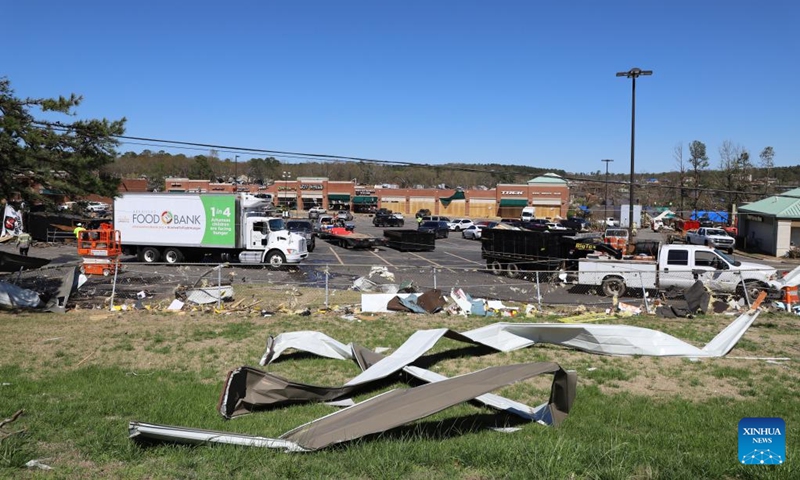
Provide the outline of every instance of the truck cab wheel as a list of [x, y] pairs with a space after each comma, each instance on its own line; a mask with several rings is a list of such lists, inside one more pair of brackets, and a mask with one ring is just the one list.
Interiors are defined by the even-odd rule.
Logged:
[[313, 252], [315, 248], [315, 243], [313, 240], [311, 243], [307, 245], [307, 249], [309, 253]]
[[[758, 281], [754, 281], [745, 281], [745, 287], [747, 290], [747, 296], [750, 302], [752, 303], [760, 293], [762, 291], [768, 291], [769, 287], [766, 285]], [[736, 292], [738, 295], [743, 297], [745, 295], [745, 291], [741, 284], [737, 287]]]
[[268, 253], [267, 258], [266, 257], [267, 262], [273, 269], [277, 269], [282, 267], [285, 263], [286, 259], [283, 253], [279, 251], [275, 250]]
[[622, 296], [626, 289], [625, 282], [621, 278], [617, 277], [611, 277], [603, 280], [602, 284], [602, 288], [604, 295], [611, 297], [616, 296]]
[[174, 248], [166, 248], [163, 255], [165, 263], [171, 264], [175, 264], [179, 263], [183, 261], [183, 256], [182, 252], [178, 249]]
[[140, 260], [146, 263], [154, 263], [160, 261], [160, 253], [158, 249], [153, 247], [146, 247], [140, 251]]

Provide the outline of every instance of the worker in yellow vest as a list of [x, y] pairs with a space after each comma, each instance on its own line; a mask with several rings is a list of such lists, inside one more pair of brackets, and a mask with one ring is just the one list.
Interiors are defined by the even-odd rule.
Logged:
[[75, 228], [73, 231], [76, 237], [76, 239], [79, 239], [80, 238], [80, 234], [81, 232], [86, 230], [82, 225], [82, 223], [77, 223]]

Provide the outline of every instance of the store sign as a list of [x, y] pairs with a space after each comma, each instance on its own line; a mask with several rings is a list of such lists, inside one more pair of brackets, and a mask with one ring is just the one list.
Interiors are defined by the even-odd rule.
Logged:
[[525, 193], [522, 191], [513, 191], [507, 190], [509, 191], [501, 191], [501, 195], [522, 195]]
[[753, 215], [747, 214], [749, 215], [746, 215], [747, 220], [757, 222], [764, 222], [764, 220], [763, 216], [759, 215]]
[[302, 189], [300, 190], [323, 190], [323, 185], [319, 184], [301, 184], [300, 188]]
[[293, 191], [297, 189], [295, 187], [283, 186], [278, 186], [278, 191]]
[[356, 189], [355, 191], [355, 195], [360, 196], [370, 196], [374, 195], [375, 191], [376, 190], [366, 189]]

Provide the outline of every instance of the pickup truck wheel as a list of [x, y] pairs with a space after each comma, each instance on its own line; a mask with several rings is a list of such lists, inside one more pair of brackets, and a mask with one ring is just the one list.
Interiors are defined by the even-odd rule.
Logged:
[[514, 263], [508, 263], [506, 266], [506, 273], [507, 277], [512, 278], [519, 278], [520, 276], [520, 270], [518, 265]]
[[164, 252], [163, 256], [166, 263], [171, 264], [175, 264], [179, 263], [183, 261], [183, 256], [182, 252], [178, 249], [172, 248], [167, 248]]
[[487, 262], [487, 266], [492, 273], [496, 275], [501, 275], [503, 271], [503, 266], [499, 261], [495, 260], [496, 261], [491, 261]]
[[621, 278], [617, 277], [611, 277], [603, 280], [602, 285], [602, 289], [605, 296], [613, 297], [614, 296], [622, 296], [626, 289], [625, 282]]
[[309, 253], [313, 252], [315, 248], [315, 241], [313, 241], [307, 245], [307, 249]]
[[267, 263], [274, 269], [278, 269], [284, 265], [286, 261], [285, 255], [281, 251], [275, 250], [268, 253], [267, 258]]
[[404, 221], [400, 221], [399, 224], [400, 227], [403, 227], [404, 225]]
[[766, 291], [770, 288], [761, 282], [757, 281], [744, 281], [745, 284], [744, 289], [741, 284], [738, 286], [736, 291], [739, 296], [744, 297], [745, 293], [745, 287], [747, 290], [747, 296], [751, 303], [754, 301], [761, 291]]
[[160, 261], [160, 253], [158, 249], [153, 247], [146, 247], [141, 250], [140, 256], [140, 260], [146, 263], [154, 263]]

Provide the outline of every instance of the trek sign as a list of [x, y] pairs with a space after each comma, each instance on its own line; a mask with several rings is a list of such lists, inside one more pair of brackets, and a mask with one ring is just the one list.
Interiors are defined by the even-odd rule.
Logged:
[[210, 195], [141, 195], [126, 195], [115, 200], [115, 227], [121, 231], [124, 243], [155, 243], [165, 245], [202, 245], [235, 247], [236, 204], [234, 195], [208, 194]]

